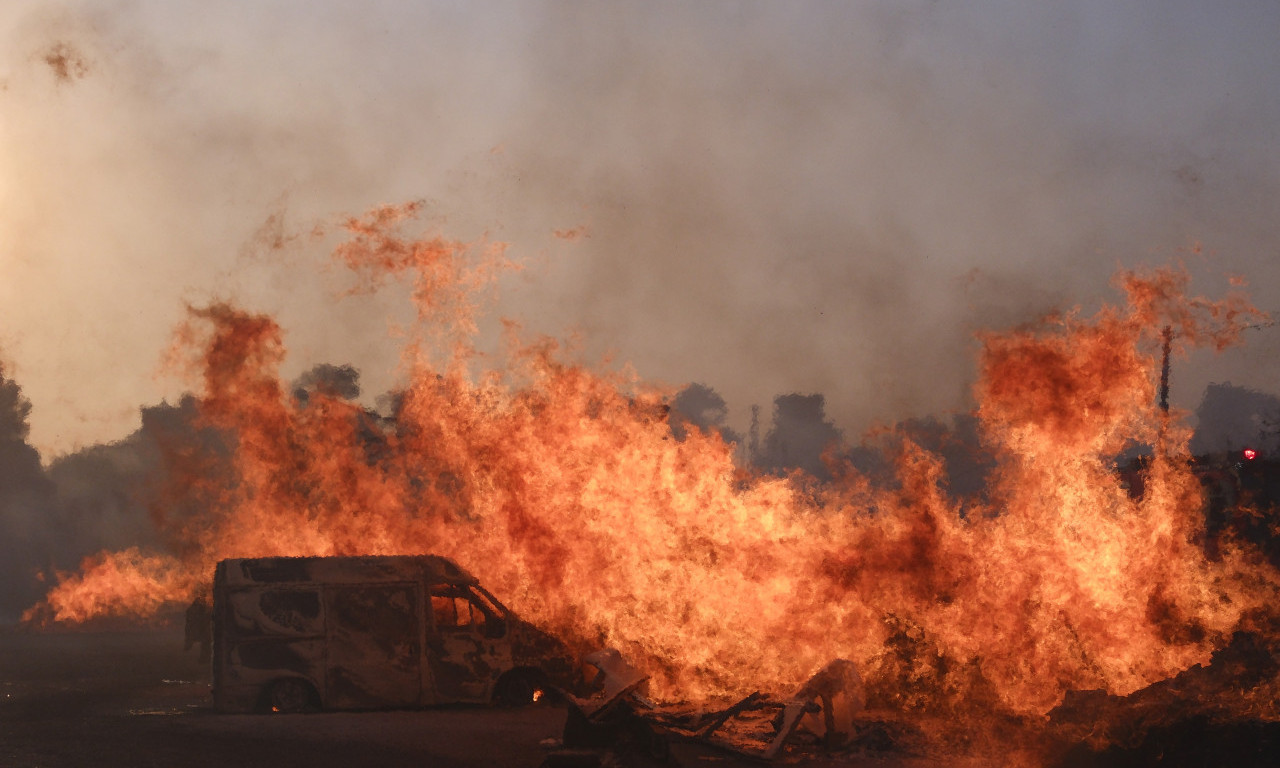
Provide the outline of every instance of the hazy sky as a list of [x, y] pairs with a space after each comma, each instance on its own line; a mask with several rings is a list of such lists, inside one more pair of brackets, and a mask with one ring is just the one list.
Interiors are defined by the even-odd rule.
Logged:
[[[609, 352], [661, 383], [704, 382], [725, 395], [739, 424], [750, 405], [789, 391], [826, 393], [829, 414], [853, 437], [873, 422], [967, 407], [972, 378], [973, 331], [1023, 322], [1048, 309], [1115, 299], [1108, 282], [1116, 267], [1184, 261], [1204, 293], [1221, 293], [1228, 273], [1246, 276], [1261, 309], [1280, 310], [1280, 5], [1273, 0], [1121, 2], [634, 2], [72, 2], [8, 0], [0, 6], [0, 359], [33, 402], [32, 439], [47, 458], [135, 429], [138, 406], [177, 396], [184, 382], [160, 374], [160, 360], [187, 305], [222, 299], [279, 316], [290, 350], [286, 376], [321, 362], [357, 365], [370, 398], [397, 383], [398, 352], [387, 323], [409, 317], [398, 296], [339, 299], [349, 280], [329, 264], [328, 247], [305, 236], [316, 225], [384, 203], [427, 200], [428, 223], [450, 237], [503, 239], [528, 268], [502, 282], [498, 312], [541, 332], [581, 331], [587, 359]], [[1210, 380], [1278, 390], [1280, 328], [1252, 332], [1248, 349], [1181, 362], [1174, 373], [1174, 403], [1192, 408]], [[589, 236], [568, 242], [552, 232], [582, 226]]]

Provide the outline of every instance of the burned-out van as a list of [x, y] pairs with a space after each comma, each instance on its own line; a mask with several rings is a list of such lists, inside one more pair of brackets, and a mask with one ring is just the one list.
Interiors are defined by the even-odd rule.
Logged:
[[281, 557], [224, 560], [216, 566], [213, 596], [213, 693], [216, 709], [227, 712], [389, 708], [465, 702], [518, 704], [533, 701], [548, 684], [569, 689], [576, 666], [564, 644], [515, 616], [458, 565], [445, 557], [425, 556]]

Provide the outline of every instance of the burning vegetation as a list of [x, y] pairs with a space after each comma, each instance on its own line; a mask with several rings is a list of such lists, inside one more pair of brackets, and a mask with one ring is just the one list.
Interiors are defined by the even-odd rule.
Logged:
[[[503, 364], [491, 365], [472, 346], [482, 299], [500, 272], [514, 267], [499, 245], [406, 237], [414, 206], [382, 208], [346, 224], [351, 237], [334, 252], [369, 291], [391, 278], [410, 281], [422, 326], [405, 354], [409, 378], [389, 414], [369, 412], [322, 382], [293, 393], [277, 373], [286, 349], [275, 321], [222, 304], [193, 310], [178, 334], [174, 357], [200, 374], [191, 431], [160, 433], [167, 479], [154, 513], [163, 545], [154, 551], [103, 552], [63, 575], [27, 619], [72, 622], [109, 614], [145, 616], [207, 588], [217, 561], [234, 557], [438, 553], [454, 558], [530, 621], [585, 648], [611, 646], [644, 671], [655, 699], [700, 702], [796, 689], [833, 659], [850, 659], [862, 675], [869, 705], [907, 710], [1044, 716], [1075, 690], [1123, 697], [1207, 664], [1243, 633], [1261, 636], [1274, 621], [1279, 575], [1244, 539], [1222, 536], [1206, 555], [1202, 490], [1187, 452], [1189, 429], [1156, 406], [1162, 329], [1171, 328], [1175, 354], [1197, 346], [1224, 347], [1260, 316], [1240, 294], [1215, 301], [1189, 296], [1187, 275], [1173, 268], [1119, 274], [1123, 304], [1052, 317], [1036, 327], [983, 335], [976, 395], [977, 433], [993, 460], [980, 492], [957, 493], [943, 458], [903, 433], [886, 440], [894, 461], [888, 474], [862, 472], [847, 453], [829, 452], [823, 480], [806, 473], [764, 474], [740, 467], [722, 433], [683, 422], [676, 436], [667, 413], [671, 393], [647, 385], [628, 371], [599, 371], [571, 362], [554, 339], [523, 340], [512, 324]], [[1239, 706], [1264, 719], [1277, 719], [1273, 676], [1252, 683], [1259, 692], [1217, 691], [1214, 707]], [[1142, 494], [1132, 493], [1116, 468], [1118, 456], [1146, 451]]]

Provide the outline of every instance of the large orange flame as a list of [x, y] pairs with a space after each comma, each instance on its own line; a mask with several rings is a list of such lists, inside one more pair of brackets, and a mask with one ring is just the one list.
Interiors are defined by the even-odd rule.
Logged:
[[[1187, 296], [1186, 274], [1170, 268], [1118, 276], [1128, 301], [1087, 318], [1067, 314], [1035, 329], [984, 336], [977, 396], [984, 436], [1000, 460], [983, 500], [953, 500], [942, 459], [903, 439], [892, 487], [881, 487], [847, 466], [835, 467], [836, 482], [753, 475], [734, 465], [731, 445], [698, 430], [676, 441], [666, 420], [665, 395], [626, 372], [603, 372], [568, 363], [554, 341], [513, 342], [505, 367], [469, 374], [477, 295], [508, 265], [500, 247], [400, 236], [414, 210], [388, 207], [347, 223], [353, 236], [336, 254], [370, 284], [394, 275], [410, 277], [426, 329], [395, 416], [383, 419], [322, 391], [302, 402], [288, 396], [276, 370], [285, 352], [274, 321], [221, 305], [195, 311], [179, 335], [179, 347], [201, 359], [201, 423], [220, 439], [172, 447], [170, 506], [189, 511], [164, 523], [172, 545], [164, 559], [105, 555], [62, 577], [48, 595], [48, 609], [60, 620], [77, 621], [98, 612], [147, 613], [161, 600], [187, 600], [221, 557], [435, 552], [453, 556], [525, 616], [564, 636], [617, 647], [653, 675], [655, 695], [690, 699], [793, 688], [834, 656], [858, 661], [872, 687], [905, 705], [979, 698], [1014, 712], [1045, 713], [1069, 690], [1100, 688], [1124, 694], [1202, 662], [1253, 614], [1274, 609], [1278, 577], [1257, 556], [1231, 547], [1212, 562], [1202, 553], [1199, 487], [1184, 458], [1186, 429], [1154, 408], [1153, 357], [1163, 326], [1173, 327], [1180, 345], [1226, 345], [1258, 314], [1237, 294], [1217, 303]], [[1141, 500], [1126, 493], [1112, 463], [1134, 441], [1156, 446]], [[131, 599], [125, 586], [142, 581], [153, 601]]]

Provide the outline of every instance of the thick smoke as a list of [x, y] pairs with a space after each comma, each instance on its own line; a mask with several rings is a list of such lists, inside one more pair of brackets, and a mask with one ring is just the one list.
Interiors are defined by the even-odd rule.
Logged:
[[[537, 333], [581, 327], [589, 356], [612, 350], [649, 378], [714, 385], [728, 404], [727, 426], [745, 431], [748, 406], [787, 392], [823, 393], [830, 421], [852, 436], [875, 424], [970, 406], [972, 331], [1009, 325], [1098, 297], [1117, 265], [1182, 257], [1194, 273], [1244, 273], [1264, 310], [1280, 306], [1276, 197], [1280, 11], [1273, 2], [1245, 2], [1207, 14], [1202, 3], [953, 4], [919, 0], [821, 4], [657, 3], [364, 4], [348, 6], [270, 2], [122, 4], [17, 0], [0, 8], [0, 174], [0, 323], [34, 405], [31, 442], [49, 456], [128, 435], [138, 424], [136, 403], [178, 398], [183, 385], [152, 375], [183, 306], [224, 298], [279, 318], [295, 356], [290, 378], [315, 360], [349, 360], [363, 372], [370, 396], [396, 387], [397, 345], [385, 338], [394, 298], [336, 299], [344, 288], [314, 265], [313, 224], [380, 203], [419, 199], [459, 238], [491, 234], [538, 267], [505, 282], [503, 310]], [[1277, 375], [1276, 334], [1263, 332], [1250, 353], [1197, 361], [1175, 374], [1174, 403], [1188, 409], [1209, 380], [1262, 388]]]
[[1215, 383], [1206, 388], [1202, 399], [1195, 412], [1198, 424], [1196, 432], [1190, 444], [1191, 451], [1196, 454], [1220, 453], [1249, 447], [1269, 452], [1280, 450], [1280, 397], [1225, 383]]

